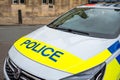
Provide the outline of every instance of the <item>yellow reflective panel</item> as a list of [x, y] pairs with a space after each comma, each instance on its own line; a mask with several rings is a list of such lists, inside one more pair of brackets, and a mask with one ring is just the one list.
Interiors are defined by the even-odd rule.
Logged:
[[77, 73], [87, 70], [96, 66], [106, 61], [111, 55], [111, 54], [107, 49], [102, 52], [91, 58], [87, 60], [83, 63], [78, 64], [73, 66], [70, 66], [72, 67], [67, 70], [68, 71], [74, 73], [74, 74]]
[[107, 63], [105, 75], [104, 76], [104, 80], [120, 80], [120, 66], [117, 60], [115, 59], [112, 61], [108, 64]]
[[29, 58], [32, 60], [47, 66], [60, 70], [72, 73], [72, 72], [67, 70], [67, 68], [76, 64], [78, 64], [82, 62], [83, 62], [83, 60], [72, 54], [71, 53], [64, 50], [60, 49], [56, 47], [41, 41], [36, 40], [29, 38], [24, 37], [15, 42], [14, 47], [15, 45], [15, 47], [20, 53]]
[[15, 47], [20, 53], [34, 61], [35, 61], [42, 64], [50, 67], [53, 68], [67, 72], [74, 74], [87, 70], [98, 65], [102, 63], [112, 55], [107, 49], [100, 53], [99, 53], [95, 56], [85, 61], [86, 60], [83, 60], [76, 56], [71, 53], [56, 47], [44, 42], [36, 40], [29, 38], [24, 37], [20, 39], [14, 44]]

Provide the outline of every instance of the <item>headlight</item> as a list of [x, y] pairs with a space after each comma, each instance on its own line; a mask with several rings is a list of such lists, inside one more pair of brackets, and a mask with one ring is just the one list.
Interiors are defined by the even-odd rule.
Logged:
[[104, 75], [106, 65], [107, 64], [103, 63], [99, 65], [86, 71], [76, 74], [72, 76], [67, 77], [60, 80], [102, 80]]

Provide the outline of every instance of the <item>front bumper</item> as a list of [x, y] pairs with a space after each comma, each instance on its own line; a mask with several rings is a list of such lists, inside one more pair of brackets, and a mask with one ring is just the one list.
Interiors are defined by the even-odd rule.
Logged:
[[6, 80], [10, 80], [8, 76], [5, 68], [6, 64], [6, 60], [5, 58], [3, 70], [4, 75], [4, 79]]
[[19, 80], [17, 79], [22, 80], [44, 80], [46, 79], [39, 78], [21, 69], [17, 66], [8, 58], [6, 58], [4, 64], [4, 75], [6, 80]]

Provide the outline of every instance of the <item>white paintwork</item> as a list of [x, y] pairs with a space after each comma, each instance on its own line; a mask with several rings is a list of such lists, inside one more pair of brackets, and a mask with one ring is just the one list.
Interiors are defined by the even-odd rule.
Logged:
[[85, 36], [80, 35], [71, 33], [65, 32], [58, 30], [54, 30], [56, 29], [49, 28], [45, 26], [37, 30], [26, 36], [26, 37], [33, 38], [33, 39], [42, 41], [57, 47], [61, 49], [65, 50], [85, 60], [86, 60], [96, 55], [106, 49], [112, 44], [119, 39], [107, 39], [97, 38]]

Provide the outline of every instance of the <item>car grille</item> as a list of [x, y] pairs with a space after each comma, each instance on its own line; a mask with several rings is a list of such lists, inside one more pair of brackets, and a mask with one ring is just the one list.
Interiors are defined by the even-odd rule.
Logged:
[[17, 66], [8, 58], [6, 60], [6, 64], [5, 68], [8, 76], [10, 79], [11, 80], [44, 80], [46, 79], [40, 78], [39, 78], [21, 69]]

